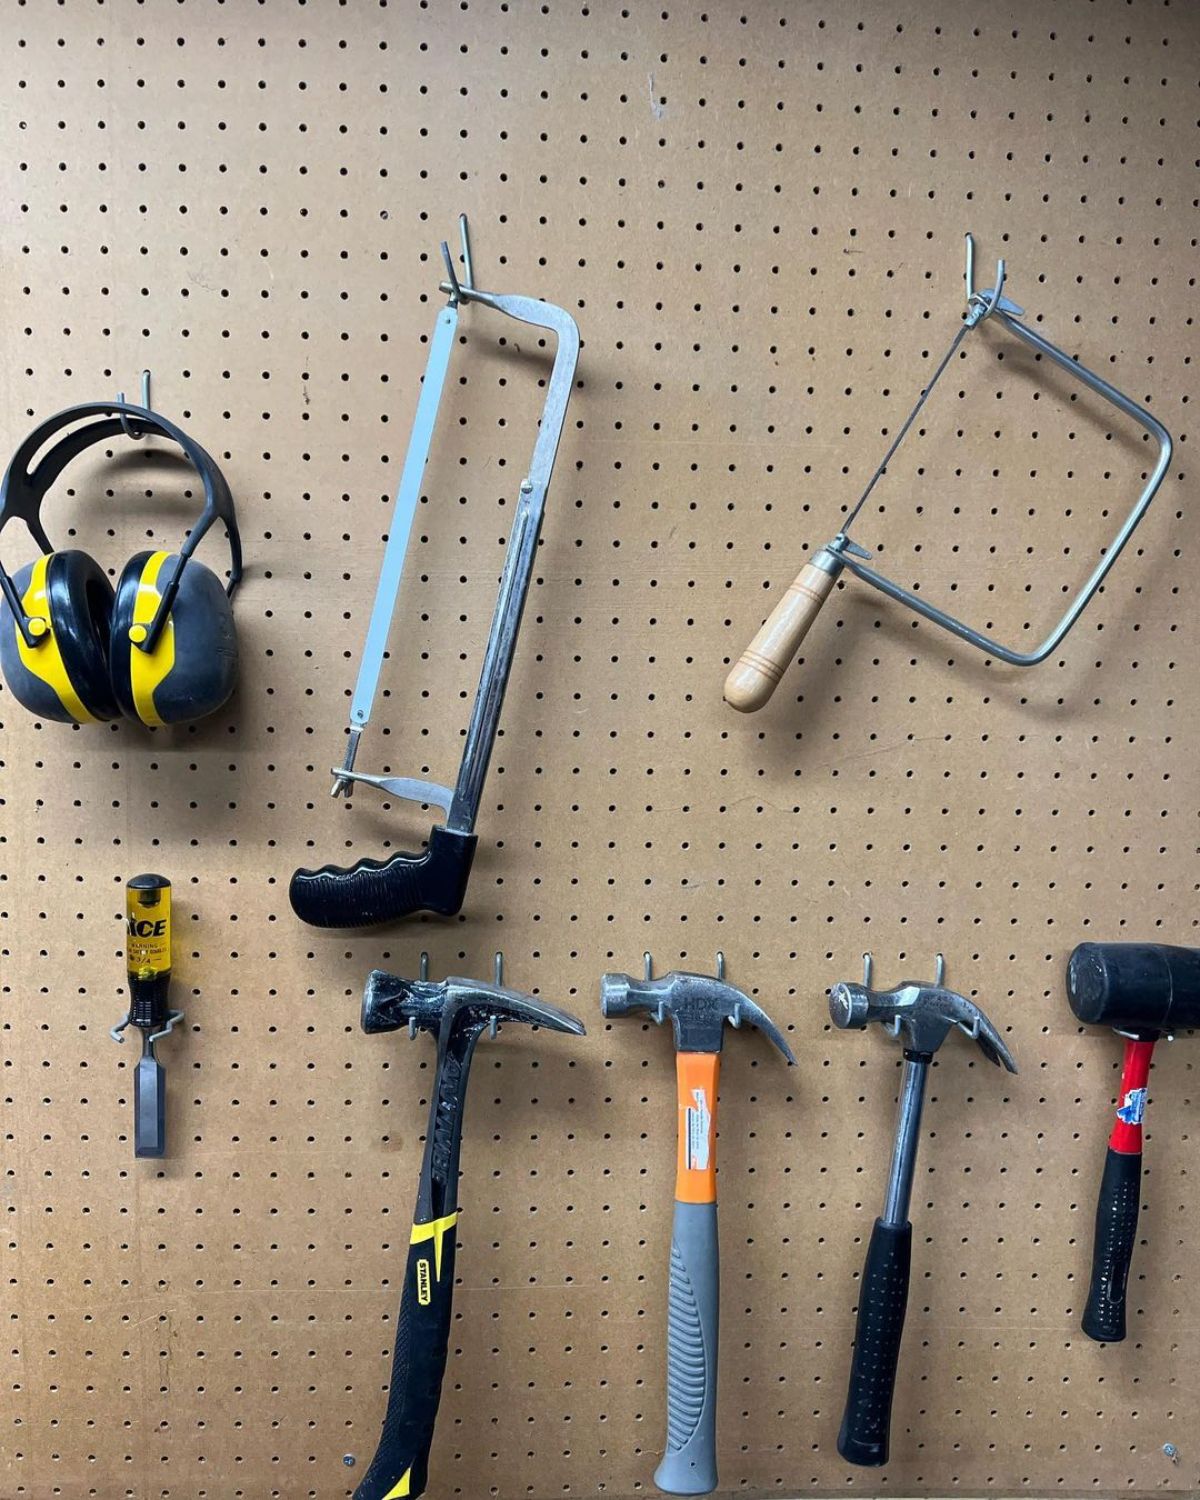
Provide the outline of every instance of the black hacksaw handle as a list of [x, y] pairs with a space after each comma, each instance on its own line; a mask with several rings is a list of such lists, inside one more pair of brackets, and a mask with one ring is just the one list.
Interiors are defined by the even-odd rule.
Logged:
[[374, 925], [397, 920], [423, 910], [450, 917], [462, 908], [477, 842], [477, 835], [457, 833], [438, 826], [431, 831], [427, 849], [422, 854], [398, 853], [383, 861], [364, 859], [349, 869], [328, 865], [315, 870], [297, 869], [291, 879], [288, 898], [299, 919], [316, 927], [340, 929]]

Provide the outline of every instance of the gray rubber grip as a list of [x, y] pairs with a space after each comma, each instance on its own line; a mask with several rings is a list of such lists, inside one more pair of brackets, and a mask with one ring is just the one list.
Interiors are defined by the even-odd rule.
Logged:
[[687, 1495], [709, 1494], [717, 1485], [715, 1438], [719, 1304], [719, 1259], [716, 1203], [693, 1204], [676, 1201], [669, 1276], [667, 1384], [667, 1441], [664, 1456], [655, 1473], [655, 1485], [669, 1493]]

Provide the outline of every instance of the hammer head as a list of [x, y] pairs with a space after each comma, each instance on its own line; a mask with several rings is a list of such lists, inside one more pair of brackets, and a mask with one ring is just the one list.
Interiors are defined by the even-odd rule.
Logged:
[[721, 1052], [726, 1023], [736, 1028], [747, 1022], [763, 1032], [777, 1047], [790, 1065], [795, 1059], [785, 1039], [764, 1011], [741, 991], [716, 977], [674, 970], [658, 979], [637, 978], [625, 973], [607, 973], [601, 981], [601, 1008], [606, 1017], [644, 1013], [659, 1024], [669, 1019], [673, 1025], [676, 1051], [714, 1053]]
[[1107, 1024], [1124, 1034], [1151, 1040], [1171, 1031], [1200, 1028], [1200, 949], [1141, 943], [1083, 943], [1074, 949], [1067, 967], [1067, 996], [1075, 1016], [1086, 1024]]
[[411, 1038], [421, 1029], [437, 1035], [441, 1043], [468, 1033], [477, 1038], [485, 1029], [494, 1036], [500, 1024], [518, 1022], [583, 1036], [586, 1030], [579, 1020], [548, 1002], [496, 984], [456, 977], [435, 981], [403, 978], [380, 970], [371, 971], [365, 984], [362, 1007], [362, 1028], [367, 1033], [387, 1032], [407, 1026]]
[[873, 1021], [886, 1025], [896, 1037], [904, 1036], [906, 1049], [930, 1057], [955, 1027], [977, 1042], [986, 1058], [1016, 1074], [1017, 1067], [1003, 1040], [978, 1006], [966, 998], [939, 985], [907, 981], [888, 991], [875, 991], [866, 984], [841, 982], [832, 987], [829, 1003], [831, 1020], [841, 1029], [864, 1028]]

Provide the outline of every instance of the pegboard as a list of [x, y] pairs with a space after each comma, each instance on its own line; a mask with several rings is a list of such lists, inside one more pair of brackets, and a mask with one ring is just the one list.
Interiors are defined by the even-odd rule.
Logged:
[[[348, 1496], [377, 1438], [434, 1054], [428, 1041], [361, 1035], [357, 1000], [370, 967], [484, 974], [502, 946], [509, 980], [581, 1013], [589, 1038], [505, 1034], [480, 1048], [467, 1116], [456, 1312], [429, 1493], [500, 1498], [647, 1494], [662, 1438], [665, 1283], [674, 1155], [671, 1042], [659, 1029], [598, 1018], [603, 970], [710, 966], [714, 950], [790, 1036], [795, 1070], [746, 1032], [726, 1047], [720, 1133], [724, 1295], [719, 1431], [723, 1485], [740, 1495], [1186, 1492], [1200, 1485], [1191, 1277], [1200, 1240], [1191, 1044], [1163, 1048], [1152, 1079], [1143, 1216], [1126, 1345], [1100, 1349], [1078, 1331], [1119, 1044], [1076, 1027], [1062, 995], [1065, 955], [1084, 937], [1196, 942], [1196, 615], [1189, 613], [1187, 497], [1196, 241], [1196, 11], [1142, 0], [797, 4], [266, 3], [7, 3], [0, 415], [8, 450], [43, 416], [154, 375], [154, 402], [218, 457], [237, 495], [249, 570], [238, 604], [245, 670], [237, 701], [201, 727], [161, 732], [36, 724], [0, 693], [4, 1341], [0, 1345], [0, 1491], [8, 1500]], [[412, 809], [327, 796], [434, 314], [441, 239], [469, 212], [480, 285], [547, 297], [577, 316], [584, 344], [462, 917], [349, 936], [302, 929], [285, 898], [294, 866], [414, 846], [427, 829]], [[831, 536], [955, 328], [967, 228], [1036, 326], [1150, 407], [1177, 439], [1171, 474], [1128, 552], [1063, 648], [1030, 673], [998, 667], [858, 586], [841, 587], [768, 711], [743, 720], [721, 704], [723, 675], [804, 557]], [[855, 533], [901, 578], [1023, 642], [1039, 638], [1140, 487], [1145, 445], [984, 327], [952, 369]], [[466, 308], [368, 755], [400, 774], [452, 777], [547, 363], [535, 343]], [[914, 1204], [914, 1275], [888, 1469], [850, 1471], [835, 1453], [863, 1251], [885, 1178], [900, 1058], [882, 1036], [832, 1033], [823, 996], [871, 948], [885, 984], [947, 955], [949, 981], [984, 1004], [1022, 1064], [1011, 1080], [953, 1041], [933, 1070]], [[172, 1152], [161, 1164], [131, 1158], [132, 1058], [106, 1036], [123, 1011], [122, 884], [147, 867], [175, 881], [177, 995], [188, 1021], [167, 1044]], [[93, 550], [113, 574], [140, 545], [171, 545], [187, 512], [172, 466], [129, 445], [73, 469], [45, 512], [53, 534]]]

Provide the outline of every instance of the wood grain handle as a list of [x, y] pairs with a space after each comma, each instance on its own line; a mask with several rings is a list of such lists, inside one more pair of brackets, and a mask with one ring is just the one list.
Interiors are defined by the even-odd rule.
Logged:
[[[767, 703], [832, 589], [843, 566], [840, 558], [825, 549], [804, 566], [728, 675], [724, 689], [724, 700], [737, 711], [747, 713], [758, 710]], [[823, 563], [827, 558], [831, 567], [818, 566], [818, 559]]]

